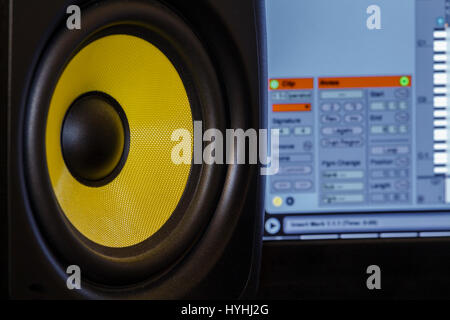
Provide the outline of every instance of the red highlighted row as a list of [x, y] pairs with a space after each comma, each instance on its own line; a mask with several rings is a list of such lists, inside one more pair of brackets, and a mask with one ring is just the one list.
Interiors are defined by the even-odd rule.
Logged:
[[[406, 87], [411, 87], [412, 80], [411, 76], [375, 76], [371, 77], [345, 77], [323, 78], [318, 78], [319, 89], [323, 90], [332, 89], [345, 89], [368, 88], [373, 88]], [[274, 91], [277, 90], [310, 90], [314, 88], [314, 78], [293, 78], [289, 79], [269, 79], [269, 89]], [[273, 112], [308, 112], [312, 110], [310, 103], [299, 103], [297, 104], [274, 104], [272, 107]]]
[[[319, 85], [319, 89], [340, 89], [363, 88], [397, 87], [411, 87], [412, 80], [412, 76], [375, 76], [371, 77], [344, 77], [322, 78], [318, 78]], [[314, 82], [313, 78], [293, 78], [289, 79], [269, 79], [269, 90], [306, 90], [314, 88]]]

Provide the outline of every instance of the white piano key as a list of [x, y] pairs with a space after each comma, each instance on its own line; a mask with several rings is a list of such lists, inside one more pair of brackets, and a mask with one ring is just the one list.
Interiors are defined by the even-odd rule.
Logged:
[[434, 132], [434, 141], [446, 141], [448, 138], [448, 130], [446, 129], [435, 129]]
[[448, 173], [448, 168], [446, 167], [435, 167], [434, 169], [434, 173], [437, 174], [444, 174]]
[[448, 121], [446, 120], [434, 120], [434, 123], [433, 123], [435, 127], [446, 127], [448, 125]]
[[434, 106], [437, 107], [447, 107], [448, 105], [448, 98], [446, 97], [434, 97]]
[[433, 67], [435, 71], [440, 71], [447, 70], [447, 64], [441, 63], [439, 64], [434, 64]]
[[439, 52], [446, 51], [447, 49], [447, 41], [445, 40], [436, 40], [438, 41], [434, 41], [433, 46], [434, 46], [434, 50], [435, 52]]
[[445, 54], [434, 54], [433, 60], [437, 62], [443, 62], [447, 61], [447, 55]]
[[434, 153], [434, 164], [437, 165], [444, 165], [448, 164], [448, 154], [446, 153]]
[[436, 30], [435, 32], [434, 30], [433, 37], [436, 38], [446, 38], [447, 36], [447, 32], [445, 31], [440, 30]]
[[435, 87], [433, 90], [434, 94], [447, 94], [448, 90], [447, 87]]
[[434, 113], [434, 117], [436, 118], [447, 117], [448, 114], [446, 110], [435, 110]]
[[446, 143], [435, 143], [434, 146], [434, 150], [442, 151], [443, 150], [447, 150], [448, 148], [448, 144]]
[[445, 73], [435, 73], [434, 76], [434, 84], [437, 85], [446, 85], [447, 83], [447, 74]]

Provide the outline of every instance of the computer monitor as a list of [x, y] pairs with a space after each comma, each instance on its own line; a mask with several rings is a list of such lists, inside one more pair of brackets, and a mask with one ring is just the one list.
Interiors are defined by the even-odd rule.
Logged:
[[267, 59], [267, 103], [265, 110], [267, 129], [279, 129], [279, 173], [266, 177], [265, 196], [265, 240], [291, 240], [431, 237], [450, 236], [450, 106], [449, 102], [450, 18], [450, 2], [446, 0], [376, 0], [339, 0], [265, 0]]

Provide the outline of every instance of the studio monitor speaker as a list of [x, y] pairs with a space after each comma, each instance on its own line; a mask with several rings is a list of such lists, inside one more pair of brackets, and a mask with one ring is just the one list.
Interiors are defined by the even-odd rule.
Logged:
[[[1, 89], [7, 93], [8, 127], [7, 179], [8, 295], [12, 298], [85, 298], [89, 299], [226, 298], [251, 297], [256, 287], [261, 245], [261, 210], [257, 166], [232, 164], [174, 163], [171, 159], [172, 133], [181, 127], [194, 136], [194, 123], [201, 120], [203, 132], [212, 127], [219, 130], [259, 128], [259, 85], [255, 16], [255, 4], [251, 1], [231, 0], [171, 1], [145, 0], [74, 1], [49, 0], [41, 1], [2, 1], [2, 15], [7, 18], [5, 45], [2, 41], [2, 57], [6, 59], [8, 69]], [[69, 266], [78, 266], [81, 276], [81, 288], [70, 288], [67, 283]], [[67, 21], [70, 5], [81, 9], [79, 28], [69, 28]]]

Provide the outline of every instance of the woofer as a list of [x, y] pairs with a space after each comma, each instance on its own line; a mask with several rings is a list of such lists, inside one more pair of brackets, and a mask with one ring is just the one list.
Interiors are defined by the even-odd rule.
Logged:
[[[82, 262], [80, 266], [95, 282], [125, 284], [141, 281], [165, 269], [182, 257], [193, 244], [210, 217], [225, 174], [218, 166], [194, 165], [175, 165], [171, 160], [171, 132], [182, 127], [193, 133], [193, 120], [204, 121], [206, 128], [225, 128], [223, 100], [215, 71], [203, 46], [187, 25], [172, 12], [158, 4], [133, 1], [124, 6], [120, 1], [109, 1], [95, 7], [88, 7], [83, 10], [83, 28], [80, 33], [62, 29], [51, 41], [34, 79], [26, 121], [25, 160], [30, 192], [37, 209], [37, 218], [45, 235], [61, 256], [66, 256], [66, 260]], [[93, 96], [92, 92], [101, 92], [120, 105], [129, 126], [128, 153], [120, 171], [105, 183], [104, 178], [117, 168], [118, 160], [104, 175], [98, 167], [99, 177], [90, 179], [74, 173], [64, 156], [62, 139], [71, 108], [87, 95]], [[90, 143], [95, 137], [82, 132], [84, 144]], [[99, 148], [87, 156], [94, 162]], [[100, 109], [98, 101], [91, 104], [89, 113], [94, 113], [94, 104]], [[111, 133], [111, 128], [104, 128], [107, 133]], [[110, 139], [105, 145], [114, 144]], [[200, 186], [208, 186], [207, 192]], [[85, 123], [90, 121], [84, 116]]]
[[[254, 289], [261, 243], [261, 218], [256, 176], [258, 166], [240, 165], [174, 164], [171, 160], [171, 148], [178, 142], [170, 140], [174, 129], [183, 128], [192, 134], [194, 121], [202, 121], [204, 131], [210, 128], [225, 130], [258, 126], [258, 91], [249, 79], [258, 75], [256, 65], [248, 64], [256, 55], [245, 47], [253, 36], [237, 40], [226, 25], [239, 18], [227, 10], [228, 2], [204, 2], [194, 6], [176, 0], [165, 2], [146, 0], [77, 1], [82, 13], [81, 30], [67, 30], [64, 4], [59, 1], [45, 0], [48, 9], [31, 30], [25, 19], [13, 19], [11, 91], [11, 122], [9, 160], [9, 199], [11, 279], [11, 296], [21, 298], [128, 298], [235, 297]], [[68, 265], [78, 265], [82, 273], [82, 290], [68, 290], [66, 286]], [[13, 3], [13, 15], [19, 17], [33, 9], [36, 4], [18, 0]], [[253, 15], [252, 6], [243, 5], [249, 16]], [[30, 42], [18, 36], [27, 30]], [[26, 272], [28, 263], [33, 264], [33, 273]]]

